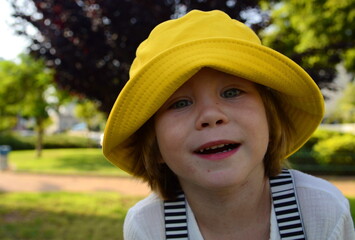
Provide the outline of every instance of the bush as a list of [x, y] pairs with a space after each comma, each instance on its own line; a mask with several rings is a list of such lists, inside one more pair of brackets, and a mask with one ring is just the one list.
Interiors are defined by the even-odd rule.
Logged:
[[340, 133], [335, 131], [321, 129], [317, 129], [313, 134], [309, 140], [303, 145], [301, 149], [300, 149], [289, 158], [291, 164], [302, 165], [306, 164], [311, 165], [317, 165], [318, 163], [314, 155], [313, 149], [314, 147], [317, 143], [330, 138], [334, 136], [339, 136]]
[[347, 134], [343, 134], [345, 135], [340, 135], [331, 137], [331, 138], [320, 141], [314, 145], [313, 150], [313, 155], [318, 163], [321, 164], [350, 165], [355, 165], [355, 135]]
[[[54, 135], [50, 135], [44, 136], [43, 143], [43, 148], [47, 149], [64, 148], [92, 148], [99, 147], [99, 144], [94, 140], [83, 137], [76, 136], [72, 136], [65, 134], [56, 134]], [[34, 149], [36, 144], [36, 136], [22, 136], [12, 133], [8, 133], [4, 134], [0, 134], [0, 145], [10, 145], [12, 150], [27, 150]]]
[[35, 147], [33, 146], [35, 146], [32, 139], [19, 136], [12, 134], [7, 133], [5, 134], [0, 134], [0, 145], [7, 145], [11, 146], [11, 149], [14, 150], [30, 149], [34, 149]]
[[44, 148], [48, 149], [61, 148], [92, 148], [99, 147], [99, 143], [91, 139], [85, 137], [73, 136], [65, 134], [58, 134], [56, 135], [49, 135], [44, 137]]
[[305, 144], [302, 148], [303, 150], [306, 149], [311, 151], [313, 149], [314, 145], [321, 141], [337, 136], [341, 135], [342, 133], [336, 131], [321, 129], [317, 129], [313, 134], [311, 137]]
[[355, 135], [348, 134], [324, 129], [318, 129], [304, 146], [289, 158], [289, 165], [292, 167], [311, 174], [321, 174], [344, 175], [351, 175], [355, 174]]

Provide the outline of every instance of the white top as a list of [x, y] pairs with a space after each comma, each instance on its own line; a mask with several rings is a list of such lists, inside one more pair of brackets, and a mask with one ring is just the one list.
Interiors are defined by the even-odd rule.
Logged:
[[[353, 221], [351, 217], [349, 205], [348, 201], [337, 188], [325, 180], [311, 176], [295, 170], [291, 170], [294, 177], [295, 185], [296, 190], [306, 234], [308, 240], [355, 240], [355, 234]], [[124, 240], [156, 240], [165, 239], [164, 210], [163, 201], [154, 193], [139, 202], [128, 211], [124, 225]], [[192, 211], [187, 202], [187, 221], [188, 225], [189, 239], [194, 240], [203, 240], [202, 236]], [[280, 240], [275, 213], [272, 206], [270, 222], [270, 240]]]

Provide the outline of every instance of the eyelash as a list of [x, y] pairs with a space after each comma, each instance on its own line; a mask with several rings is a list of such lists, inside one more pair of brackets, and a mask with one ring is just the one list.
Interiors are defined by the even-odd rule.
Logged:
[[[226, 98], [233, 98], [238, 96], [242, 94], [243, 92], [243, 91], [236, 88], [231, 88], [224, 91], [220, 94], [221, 97]], [[179, 100], [170, 105], [169, 109], [178, 109], [186, 107], [192, 105], [192, 101], [191, 101], [187, 99], [183, 99]], [[232, 95], [227, 95], [227, 94], [231, 94]]]
[[[191, 105], [192, 103], [192, 102], [186, 99], [181, 99], [183, 100], [179, 100], [173, 103], [169, 108], [170, 109], [178, 109], [186, 107]], [[181, 103], [186, 103], [185, 105], [181, 105]]]
[[[244, 92], [236, 88], [231, 88], [229, 89], [228, 89], [222, 92], [220, 96], [224, 98], [233, 98], [238, 96], [242, 94]], [[232, 93], [232, 95], [226, 95], [227, 92], [228, 94]]]

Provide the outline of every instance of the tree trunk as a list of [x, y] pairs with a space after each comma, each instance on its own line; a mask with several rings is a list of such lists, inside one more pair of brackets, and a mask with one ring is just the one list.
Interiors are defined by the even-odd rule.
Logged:
[[37, 119], [37, 134], [36, 151], [36, 156], [37, 158], [41, 158], [42, 154], [43, 144], [43, 139], [44, 133], [43, 120], [41, 119]]

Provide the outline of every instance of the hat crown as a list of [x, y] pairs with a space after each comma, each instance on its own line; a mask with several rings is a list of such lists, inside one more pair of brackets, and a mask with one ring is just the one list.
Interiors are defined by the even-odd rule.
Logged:
[[221, 11], [217, 10], [206, 12], [197, 10], [193, 10], [181, 18], [169, 20], [158, 25], [153, 29], [148, 38], [139, 45], [136, 52], [136, 57], [132, 64], [130, 71], [130, 76], [131, 78], [153, 59], [163, 53], [180, 45], [202, 40], [221, 38], [230, 38], [261, 45], [261, 42], [257, 35], [249, 28], [242, 23], [234, 19], [231, 19], [228, 15]]

